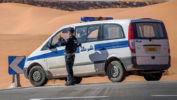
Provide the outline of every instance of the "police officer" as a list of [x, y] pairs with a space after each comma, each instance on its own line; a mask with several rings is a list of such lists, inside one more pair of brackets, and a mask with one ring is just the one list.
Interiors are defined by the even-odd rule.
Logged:
[[65, 57], [66, 69], [68, 74], [67, 79], [67, 81], [65, 85], [67, 86], [72, 85], [74, 85], [73, 69], [73, 68], [75, 57], [75, 53], [77, 49], [77, 47], [81, 45], [81, 43], [80, 45], [77, 41], [77, 39], [74, 35], [74, 30], [75, 32], [74, 28], [70, 27], [68, 32], [69, 38], [67, 40], [63, 39], [64, 38], [60, 36], [59, 41], [60, 41], [62, 46], [65, 46]]

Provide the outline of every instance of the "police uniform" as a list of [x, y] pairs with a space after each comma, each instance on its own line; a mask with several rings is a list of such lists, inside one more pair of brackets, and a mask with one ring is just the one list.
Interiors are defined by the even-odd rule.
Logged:
[[61, 45], [64, 46], [65, 46], [65, 58], [66, 68], [68, 75], [66, 85], [73, 85], [74, 83], [73, 70], [73, 66], [75, 58], [75, 53], [76, 51], [78, 46], [80, 46], [80, 44], [78, 44], [77, 39], [74, 35], [72, 35], [66, 40], [61, 40]]

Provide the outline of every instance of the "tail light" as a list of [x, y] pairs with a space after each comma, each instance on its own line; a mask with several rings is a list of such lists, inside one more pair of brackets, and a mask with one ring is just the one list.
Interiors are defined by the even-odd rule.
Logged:
[[133, 62], [136, 63], [136, 58], [137, 57], [133, 58]]
[[[165, 25], [163, 24], [163, 26], [166, 34], [167, 39], [168, 39], [168, 34]], [[170, 47], [168, 48], [168, 53], [170, 53]], [[168, 40], [169, 41], [169, 40]]]
[[133, 25], [131, 22], [129, 26], [128, 37], [129, 47], [132, 53], [135, 53], [135, 46], [133, 38], [134, 39]]

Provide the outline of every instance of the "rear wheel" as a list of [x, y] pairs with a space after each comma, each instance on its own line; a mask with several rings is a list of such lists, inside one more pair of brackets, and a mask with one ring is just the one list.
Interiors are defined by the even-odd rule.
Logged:
[[48, 80], [46, 77], [46, 75], [44, 71], [41, 67], [42, 66], [37, 65], [33, 67], [32, 67], [29, 73], [29, 79], [32, 85], [37, 87], [38, 86], [42, 86], [46, 84]]
[[155, 73], [145, 74], [144, 77], [147, 81], [156, 81], [160, 80], [162, 76], [162, 72], [158, 73]]
[[122, 65], [119, 61], [112, 61], [108, 64], [107, 69], [107, 73], [109, 80], [111, 80], [113, 82], [120, 82], [124, 80], [125, 78], [125, 72], [126, 74], [125, 70]]

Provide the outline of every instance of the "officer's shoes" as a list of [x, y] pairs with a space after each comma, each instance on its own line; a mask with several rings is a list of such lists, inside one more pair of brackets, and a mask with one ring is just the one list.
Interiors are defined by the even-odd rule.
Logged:
[[75, 84], [72, 82], [66, 82], [65, 85], [67, 86], [71, 86]]
[[68, 78], [65, 84], [66, 86], [70, 86], [75, 85], [75, 78], [73, 76], [72, 78]]

